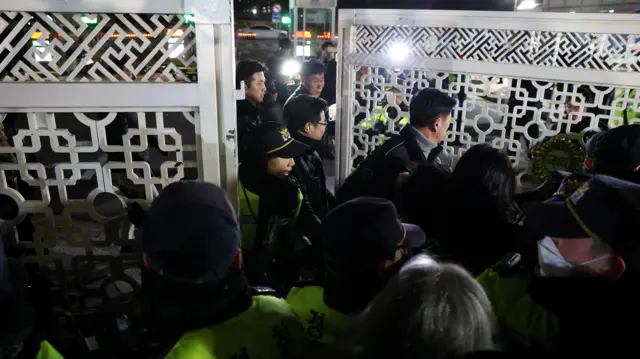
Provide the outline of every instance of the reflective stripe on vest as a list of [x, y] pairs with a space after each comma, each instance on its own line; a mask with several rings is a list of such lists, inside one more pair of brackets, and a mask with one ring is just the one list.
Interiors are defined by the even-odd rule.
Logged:
[[[376, 115], [376, 120], [383, 123], [383, 124], [387, 124], [388, 119], [384, 110], [384, 106], [379, 106], [376, 108], [382, 111]], [[396, 121], [398, 124], [403, 125], [403, 126], [407, 124], [409, 120], [407, 117], [402, 117]]]
[[[375, 116], [375, 121], [372, 121], [368, 118], [361, 121], [358, 126], [364, 129], [370, 129], [374, 127], [375, 122], [379, 122], [386, 125], [388, 120], [386, 113], [384, 110], [385, 106], [377, 106], [376, 109], [380, 111]], [[410, 120], [406, 117], [402, 117], [396, 122], [404, 127]]]
[[517, 334], [519, 340], [525, 345], [542, 347], [551, 350], [560, 330], [559, 320], [557, 316], [537, 303], [533, 299], [527, 292], [530, 282], [529, 278], [521, 276], [503, 276], [491, 268], [480, 275], [477, 279], [484, 289], [493, 306], [496, 315], [507, 328]]

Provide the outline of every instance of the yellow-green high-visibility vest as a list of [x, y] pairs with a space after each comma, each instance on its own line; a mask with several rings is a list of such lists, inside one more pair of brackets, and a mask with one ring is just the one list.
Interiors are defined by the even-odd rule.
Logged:
[[522, 276], [504, 276], [494, 269], [490, 268], [480, 275], [477, 279], [484, 289], [492, 304], [495, 314], [504, 326], [513, 334], [517, 335], [519, 341], [524, 345], [552, 349], [560, 331], [559, 318], [534, 300], [527, 292], [530, 284], [530, 278]]
[[252, 305], [244, 312], [226, 321], [210, 327], [186, 333], [174, 346], [164, 358], [173, 359], [223, 359], [238, 358], [293, 359], [300, 358], [304, 349], [305, 339], [302, 326], [292, 309], [285, 300], [273, 297], [263, 296], [254, 296]]
[[64, 358], [48, 341], [44, 341], [40, 343], [40, 349], [37, 355], [36, 359], [64, 359]]
[[308, 338], [312, 341], [324, 344], [332, 344], [340, 335], [356, 326], [359, 321], [358, 315], [347, 315], [339, 312], [327, 306], [324, 301], [324, 288], [317, 286], [293, 287], [287, 297], [287, 301], [302, 323]]
[[[250, 191], [239, 182], [238, 185], [238, 190], [240, 202], [240, 212], [239, 210], [242, 240], [242, 249], [245, 253], [254, 249], [255, 241], [257, 227], [257, 223], [259, 216], [259, 209], [260, 197], [256, 194]], [[265, 247], [271, 245], [275, 239], [277, 230], [276, 224], [270, 222], [269, 233], [267, 243], [264, 243]], [[298, 200], [297, 208], [294, 213], [294, 218], [296, 218], [300, 211], [303, 199], [303, 195], [299, 188], [297, 192]]]
[[[357, 125], [364, 129], [370, 129], [374, 127], [375, 122], [381, 122], [386, 125], [388, 121], [387, 117], [384, 110], [385, 106], [378, 106], [375, 108], [381, 111], [375, 115], [375, 121], [372, 121], [368, 119], [364, 119]], [[398, 122], [400, 125], [405, 126], [410, 120], [406, 117], [401, 117]]]
[[[614, 115], [617, 119], [612, 119], [610, 126], [613, 127], [618, 127], [625, 124], [635, 124], [640, 123], [640, 112], [636, 112], [632, 103], [629, 103], [626, 108], [622, 108], [622, 103], [618, 103]], [[634, 89], [629, 92], [629, 100], [636, 98], [636, 89]], [[616, 95], [616, 99], [621, 99], [626, 95], [626, 91], [624, 91], [617, 96]]]

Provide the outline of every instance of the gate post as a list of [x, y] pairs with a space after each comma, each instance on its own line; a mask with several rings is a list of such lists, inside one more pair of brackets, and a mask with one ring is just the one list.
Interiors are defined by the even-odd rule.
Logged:
[[238, 208], [237, 177], [236, 123], [235, 60], [235, 42], [233, 28], [233, 8], [230, 0], [185, 0], [185, 8], [195, 14], [199, 66], [198, 75], [198, 85], [200, 108], [200, 117], [199, 126], [196, 126], [196, 134], [198, 141], [198, 162], [201, 169], [200, 178], [217, 184], [226, 189], [235, 208]]

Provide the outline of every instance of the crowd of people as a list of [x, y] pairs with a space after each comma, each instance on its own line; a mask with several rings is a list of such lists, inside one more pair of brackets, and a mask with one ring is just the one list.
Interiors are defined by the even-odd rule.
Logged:
[[[237, 83], [244, 83], [246, 99], [238, 102], [239, 208], [236, 213], [225, 191], [213, 184], [197, 181], [179, 181], [164, 188], [146, 212], [137, 207], [133, 223], [140, 227], [144, 266], [142, 287], [159, 352], [156, 357], [247, 359], [341, 358], [366, 359], [411, 358], [540, 357], [548, 355], [639, 357], [640, 349], [634, 340], [640, 336], [640, 245], [634, 224], [640, 213], [640, 125], [628, 125], [600, 132], [589, 139], [585, 153], [583, 173], [553, 172], [537, 190], [517, 194], [515, 174], [507, 154], [484, 143], [466, 151], [453, 170], [443, 166], [439, 158], [457, 100], [436, 89], [420, 89], [405, 106], [410, 114], [399, 134], [391, 136], [365, 160], [334, 194], [327, 187], [323, 164], [329, 104], [322, 96], [326, 65], [316, 59], [302, 65], [300, 87], [286, 100], [279, 99], [278, 80], [264, 65], [249, 60], [237, 64]], [[12, 319], [11, 334], [22, 327], [13, 312], [23, 307], [21, 289], [8, 279], [13, 271], [0, 250], [0, 320]], [[13, 358], [38, 352], [24, 349], [36, 346], [42, 358], [62, 357], [45, 341], [29, 342], [26, 329], [17, 336], [0, 332], [0, 359]], [[266, 105], [283, 103], [282, 111], [265, 111]]]
[[[291, 116], [287, 126], [273, 122], [263, 122], [250, 131], [240, 172], [241, 205], [239, 223], [223, 190], [209, 183], [181, 182], [168, 186], [153, 203], [143, 227], [145, 253], [150, 272], [167, 288], [153, 296], [159, 328], [169, 328], [178, 339], [166, 356], [170, 358], [305, 358], [396, 358], [537, 357], [555, 354], [637, 357], [640, 352], [634, 340], [640, 332], [637, 256], [639, 248], [634, 223], [640, 212], [640, 185], [634, 182], [640, 163], [637, 159], [638, 127], [631, 125], [601, 132], [590, 138], [583, 173], [555, 172], [538, 190], [516, 195], [516, 181], [508, 156], [489, 145], [474, 146], [464, 154], [452, 172], [438, 165], [439, 144], [447, 130], [452, 102], [444, 93], [424, 89], [412, 100], [409, 129], [375, 151], [347, 181], [359, 182], [357, 193], [334, 199], [318, 178], [309, 176], [303, 163], [317, 153], [297, 137], [322, 137], [316, 126], [324, 123], [324, 102], [306, 94], [288, 100], [305, 102], [314, 115], [306, 120]], [[193, 234], [177, 232], [169, 218], [190, 224]]]
[[[259, 101], [249, 96], [260, 73], [239, 72], [239, 81], [245, 81], [247, 99], [259, 113], [245, 130], [239, 149], [241, 159], [239, 175], [240, 211], [237, 225], [223, 191], [211, 184], [185, 182], [169, 186], [158, 198], [147, 215], [160, 212], [157, 208], [168, 195], [190, 204], [170, 203], [161, 211], [202, 224], [201, 215], [209, 220], [197, 237], [222, 242], [211, 248], [183, 245], [169, 252], [178, 263], [207, 264], [187, 271], [189, 279], [210, 276], [211, 289], [205, 303], [212, 316], [207, 319], [203, 308], [184, 302], [170, 323], [197, 323], [183, 327], [174, 324], [157, 327], [181, 328], [182, 336], [168, 353], [168, 357], [200, 357], [447, 358], [494, 356], [537, 357], [548, 354], [638, 356], [640, 352], [634, 341], [640, 330], [636, 285], [640, 283], [636, 266], [638, 247], [633, 222], [640, 213], [640, 189], [637, 174], [640, 167], [638, 126], [630, 125], [600, 132], [588, 140], [584, 173], [554, 172], [537, 190], [516, 194], [516, 177], [506, 153], [485, 144], [472, 147], [461, 157], [453, 171], [443, 167], [439, 158], [456, 100], [435, 89], [418, 90], [407, 107], [410, 117], [398, 135], [392, 135], [362, 163], [338, 190], [336, 197], [328, 190], [320, 153], [327, 122], [327, 103], [322, 97], [321, 62], [304, 63], [300, 87], [285, 101], [281, 121], [261, 120]], [[224, 207], [225, 227], [217, 224], [204, 208], [190, 209], [198, 200]], [[172, 230], [163, 228], [167, 216], [152, 225], [164, 237]], [[159, 298], [158, 308], [172, 307]], [[203, 259], [207, 252], [216, 252], [215, 258]], [[144, 244], [153, 249], [154, 238]], [[220, 250], [223, 240], [231, 244]], [[151, 259], [153, 250], [144, 248]], [[222, 300], [235, 295], [235, 301]]]

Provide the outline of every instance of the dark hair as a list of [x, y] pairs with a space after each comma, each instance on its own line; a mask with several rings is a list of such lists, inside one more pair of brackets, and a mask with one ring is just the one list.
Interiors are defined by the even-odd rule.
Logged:
[[330, 41], [327, 41], [325, 42], [321, 45], [320, 50], [323, 51], [327, 49], [327, 48], [331, 46], [335, 46], [335, 44], [334, 43]]
[[433, 226], [433, 221], [441, 215], [442, 211], [442, 204], [445, 203], [450, 192], [451, 177], [451, 173], [447, 170], [431, 165], [423, 165], [414, 170], [400, 189], [399, 210], [405, 222], [420, 225], [428, 236], [437, 237], [433, 231], [438, 229], [437, 226]]
[[494, 148], [487, 144], [480, 144], [472, 147], [462, 156], [456, 165], [452, 177], [457, 189], [462, 190], [466, 193], [474, 193], [487, 196], [492, 205], [497, 206], [496, 209], [500, 211], [509, 211], [513, 206], [513, 196], [515, 192], [516, 183], [515, 174], [512, 168], [511, 162], [507, 155], [502, 151]]
[[[362, 315], [361, 322], [350, 335], [346, 336], [336, 345], [337, 353], [330, 357], [371, 359], [386, 358], [414, 358], [421, 357], [437, 359], [454, 357], [476, 351], [494, 349], [493, 337], [495, 333], [495, 318], [489, 299], [480, 284], [464, 269], [454, 264], [438, 263], [428, 256], [419, 255], [406, 264], [378, 295]], [[358, 348], [358, 353], [354, 352], [354, 348]]]
[[323, 99], [309, 95], [300, 95], [287, 102], [284, 109], [283, 116], [290, 132], [295, 133], [300, 130], [309, 122], [316, 124], [320, 122], [320, 114], [328, 110], [328, 103]]
[[292, 42], [290, 39], [284, 38], [278, 40], [278, 44], [279, 48], [284, 50], [288, 50], [292, 49]]
[[251, 86], [252, 76], [256, 73], [262, 72], [266, 73], [268, 69], [262, 64], [256, 61], [250, 60], [245, 60], [238, 63], [236, 67], [236, 88], [240, 87], [240, 83], [244, 81], [246, 87]]
[[326, 66], [321, 62], [317, 60], [308, 60], [310, 61], [305, 61], [302, 65], [300, 71], [300, 76], [302, 77], [306, 77], [318, 74], [322, 74], [326, 72]]
[[438, 90], [429, 88], [421, 90], [412, 98], [410, 105], [410, 124], [416, 127], [426, 127], [433, 128], [434, 125], [437, 118], [447, 115], [455, 108], [457, 101], [446, 94]]

